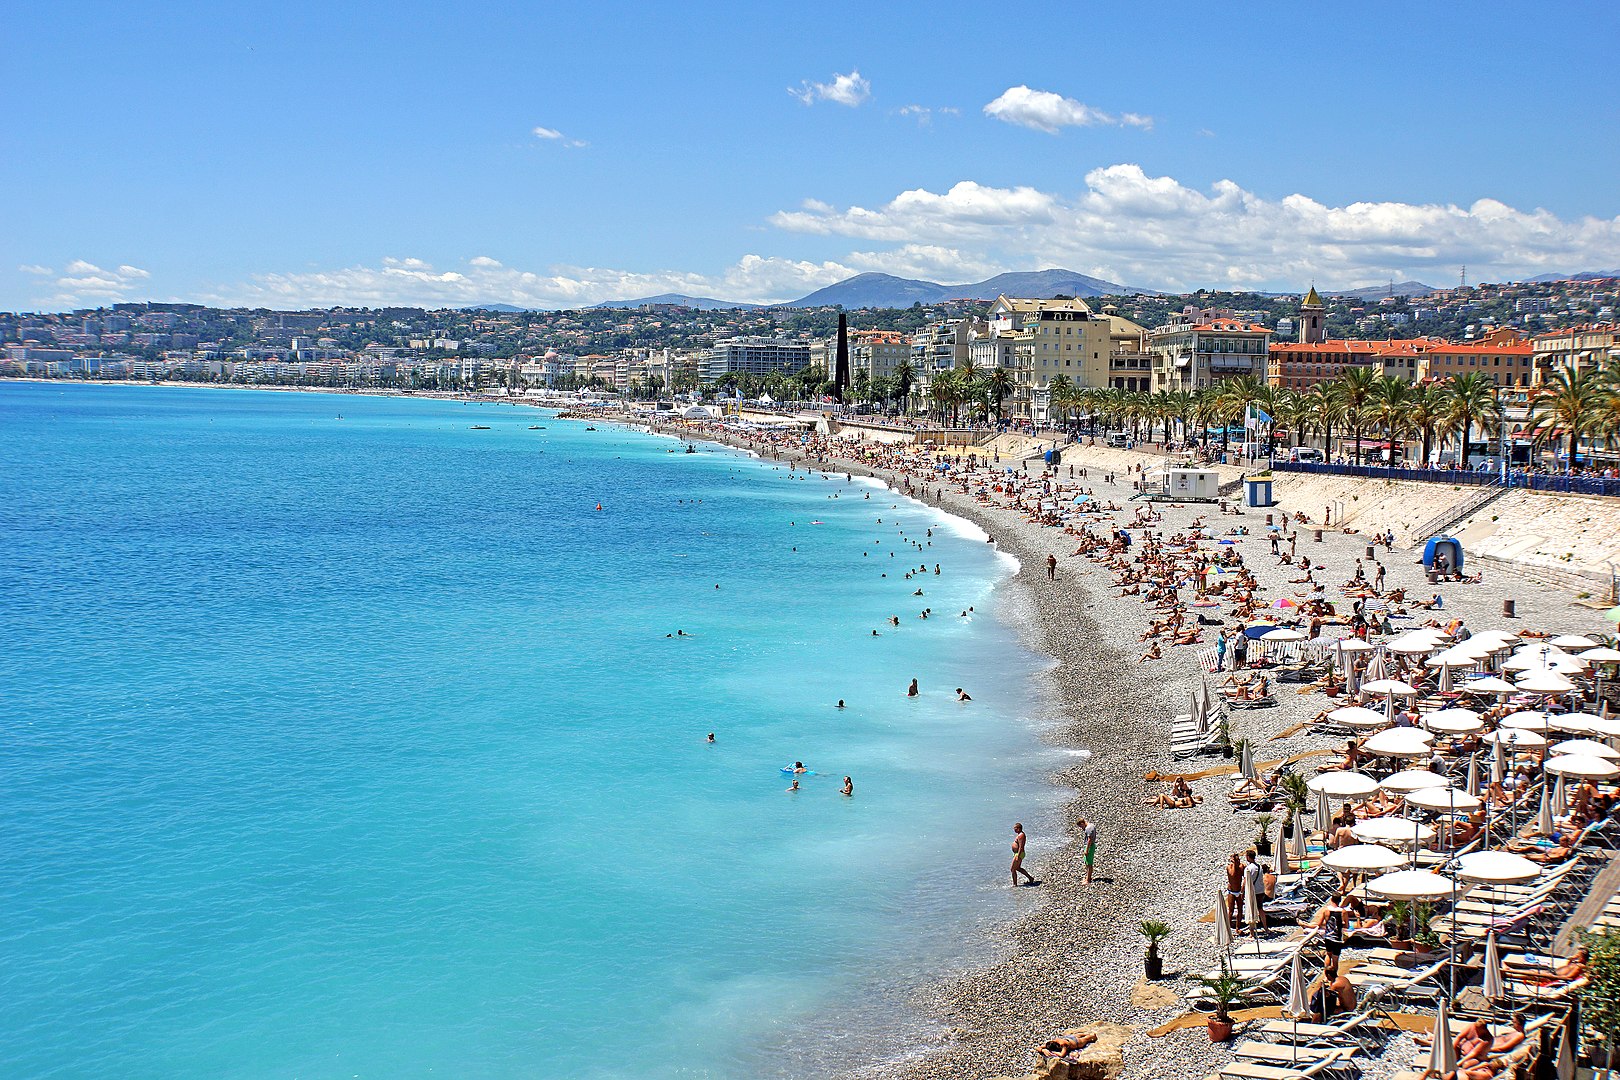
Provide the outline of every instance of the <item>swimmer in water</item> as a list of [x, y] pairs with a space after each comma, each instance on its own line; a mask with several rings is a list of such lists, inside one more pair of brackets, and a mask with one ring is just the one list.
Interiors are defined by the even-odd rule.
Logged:
[[845, 775], [843, 786], [840, 793], [845, 796], [853, 796], [853, 786], [851, 777]]
[[963, 688], [960, 687], [956, 688], [957, 700], [960, 702], [967, 702], [972, 700], [971, 695], [967, 694]]
[[919, 695], [919, 689], [918, 680], [914, 678], [910, 682], [907, 692], [907, 697], [914, 697]]
[[796, 777], [791, 783], [789, 788], [785, 789], [788, 793], [798, 792], [800, 789], [800, 782]]
[[715, 743], [716, 737], [714, 732], [708, 733], [706, 741], [711, 744]]
[[846, 708], [846, 705], [844, 699], [839, 699], [835, 707], [838, 709], [842, 709]]
[[796, 774], [802, 774], [807, 771], [802, 761], [795, 761], [793, 771]]

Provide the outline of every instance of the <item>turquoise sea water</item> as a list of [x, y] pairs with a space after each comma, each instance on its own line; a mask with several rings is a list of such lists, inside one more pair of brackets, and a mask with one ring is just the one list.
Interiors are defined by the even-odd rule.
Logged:
[[[0, 383], [0, 921], [0, 1077], [728, 1077], [829, 1075], [898, 1050], [915, 1025], [902, 1005], [907, 988], [961, 963], [976, 926], [1011, 917], [1038, 892], [1005, 888], [1010, 822], [1044, 823], [1053, 806], [1030, 675], [1039, 663], [994, 616], [993, 587], [1011, 568], [975, 531], [864, 483], [802, 476], [727, 450], [674, 454], [671, 440], [504, 406], [247, 391]], [[797, 758], [816, 771], [794, 795], [779, 767]]]

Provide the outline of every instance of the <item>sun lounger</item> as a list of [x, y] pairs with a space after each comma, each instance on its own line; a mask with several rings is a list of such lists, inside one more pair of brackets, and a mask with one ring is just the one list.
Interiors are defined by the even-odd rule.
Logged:
[[1234, 1051], [1235, 1058], [1276, 1066], [1299, 1067], [1326, 1060], [1347, 1061], [1359, 1052], [1358, 1046], [1337, 1047], [1323, 1047], [1294, 1044], [1281, 1045], [1265, 1041], [1245, 1040], [1237, 1045]]
[[1369, 992], [1375, 987], [1379, 988], [1379, 997], [1391, 997], [1399, 1000], [1432, 999], [1442, 988], [1434, 981], [1449, 963], [1448, 958], [1442, 957], [1430, 967], [1416, 970], [1370, 965], [1349, 970], [1344, 974], [1348, 981], [1360, 991], [1365, 986]]
[[1254, 1033], [1274, 1042], [1292, 1042], [1334, 1045], [1353, 1045], [1365, 1048], [1368, 1044], [1366, 1040], [1376, 1037], [1376, 1032], [1366, 1024], [1376, 1014], [1376, 1010], [1368, 1007], [1377, 997], [1369, 994], [1369, 1000], [1363, 1000], [1363, 1010], [1329, 1024], [1322, 1024], [1284, 1020], [1270, 1020], [1262, 1024]]
[[1278, 1066], [1246, 1061], [1237, 1061], [1221, 1069], [1217, 1075], [1225, 1080], [1306, 1080], [1336, 1071], [1344, 1070], [1347, 1063], [1338, 1059], [1325, 1059], [1298, 1066]]

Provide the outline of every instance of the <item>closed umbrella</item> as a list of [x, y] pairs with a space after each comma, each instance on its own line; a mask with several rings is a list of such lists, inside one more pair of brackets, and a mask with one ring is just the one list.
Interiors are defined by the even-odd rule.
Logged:
[[1252, 757], [1250, 743], [1245, 741], [1242, 747], [1239, 769], [1241, 775], [1251, 780], [1257, 779]]
[[1306, 826], [1303, 815], [1296, 812], [1293, 816], [1293, 827], [1289, 842], [1289, 853], [1296, 865], [1302, 864], [1307, 855]]
[[1440, 1077], [1451, 1075], [1458, 1070], [1458, 1060], [1455, 1045], [1449, 1029], [1449, 1020], [1446, 994], [1441, 994], [1438, 1001], [1431, 1050], [1427, 1066], [1429, 1072], [1425, 1074]]
[[1298, 1045], [1297, 1032], [1298, 1020], [1310, 1013], [1306, 982], [1303, 971], [1303, 950], [1296, 950], [1291, 963], [1289, 996], [1284, 1012], [1294, 1020], [1294, 1037], [1291, 1041], [1294, 1058], [1297, 1062]]
[[1364, 677], [1366, 681], [1376, 681], [1384, 679], [1387, 671], [1383, 652], [1380, 650], [1374, 654], [1368, 665]]
[[1492, 749], [1490, 778], [1492, 784], [1501, 784], [1505, 776], [1505, 762], [1500, 743], [1493, 743]]
[[1551, 810], [1555, 818], [1565, 816], [1568, 812], [1568, 808], [1566, 796], [1564, 777], [1560, 775], [1554, 785]]
[[1483, 996], [1489, 1001], [1496, 1002], [1505, 996], [1502, 967], [1496, 934], [1493, 930], [1488, 936], [1484, 962]]
[[1478, 754], [1472, 754], [1469, 758], [1469, 762], [1465, 787], [1469, 793], [1477, 796], [1480, 792]]
[[1440, 676], [1437, 689], [1440, 694], [1445, 695], [1453, 692], [1453, 666], [1448, 665], [1441, 668]]
[[1306, 783], [1310, 789], [1332, 797], [1343, 798], [1363, 798], [1379, 790], [1379, 782], [1359, 772], [1347, 771], [1329, 771], [1317, 775]]
[[1554, 825], [1549, 793], [1547, 787], [1543, 785], [1537, 817], [1536, 831], [1540, 835], [1550, 837], [1554, 831]]
[[1248, 920], [1249, 930], [1253, 934], [1256, 945], [1256, 953], [1259, 953], [1258, 934], [1261, 916], [1260, 903], [1255, 884], [1255, 875], [1244, 873], [1243, 893], [1246, 916]]
[[1224, 953], [1230, 953], [1232, 946], [1232, 928], [1229, 915], [1229, 899], [1225, 889], [1218, 889], [1215, 908], [1216, 938], [1217, 947]]
[[1328, 792], [1319, 790], [1317, 794], [1316, 817], [1316, 831], [1331, 839], [1332, 833], [1332, 817], [1329, 802]]

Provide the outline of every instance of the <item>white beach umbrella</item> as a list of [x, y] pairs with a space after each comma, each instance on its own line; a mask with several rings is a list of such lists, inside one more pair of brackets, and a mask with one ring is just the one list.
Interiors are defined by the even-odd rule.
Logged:
[[1218, 889], [1217, 894], [1217, 901], [1215, 907], [1215, 917], [1216, 945], [1224, 953], [1230, 953], [1232, 946], [1233, 936], [1231, 923], [1229, 915], [1229, 899], [1227, 893], [1224, 889]]
[[1610, 779], [1620, 774], [1620, 764], [1596, 756], [1576, 754], [1577, 755], [1561, 755], [1548, 758], [1545, 764], [1546, 771], [1562, 776], [1571, 776], [1587, 779]]
[[1554, 831], [1553, 814], [1548, 786], [1544, 784], [1542, 790], [1537, 816], [1536, 832], [1543, 836], [1551, 836]]
[[1243, 745], [1240, 757], [1239, 770], [1241, 775], [1251, 780], [1256, 780], [1257, 776], [1254, 766], [1250, 743], [1245, 741]]
[[1382, 650], [1374, 653], [1365, 672], [1363, 689], [1366, 681], [1379, 681], [1384, 679], [1387, 671], [1384, 654]]
[[1464, 734], [1480, 730], [1484, 725], [1478, 714], [1473, 710], [1462, 708], [1453, 708], [1433, 712], [1420, 717], [1421, 722], [1427, 730], [1449, 734]]
[[1364, 705], [1342, 705], [1327, 714], [1327, 718], [1337, 724], [1342, 724], [1347, 727], [1366, 729], [1380, 728], [1389, 723], [1389, 718], [1380, 712], [1375, 712]]
[[1425, 667], [1437, 669], [1451, 667], [1472, 667], [1478, 663], [1478, 657], [1467, 651], [1467, 643], [1463, 643], [1428, 657], [1424, 662]]
[[1576, 688], [1574, 682], [1565, 675], [1552, 671], [1535, 671], [1526, 673], [1517, 680], [1519, 689], [1537, 693], [1562, 694], [1571, 692]]
[[[1604, 728], [1607, 726], [1603, 717], [1587, 712], [1573, 712], [1550, 716], [1549, 726], [1556, 731], [1585, 735], [1595, 734], [1604, 735]], [[1620, 724], [1616, 724], [1615, 728], [1620, 728]]]
[[1260, 900], [1256, 888], [1254, 875], [1245, 873], [1243, 879], [1243, 896], [1245, 911], [1249, 930], [1254, 938], [1257, 956], [1259, 952], [1258, 935], [1261, 917]]
[[1383, 817], [1356, 823], [1351, 830], [1352, 837], [1363, 843], [1391, 846], [1414, 847], [1433, 838], [1435, 830], [1421, 823], [1403, 818]]
[[1298, 1052], [1297, 1025], [1299, 1020], [1309, 1015], [1310, 1009], [1306, 983], [1303, 970], [1303, 949], [1295, 950], [1291, 963], [1289, 994], [1287, 1003], [1284, 1008], [1284, 1013], [1293, 1019], [1295, 1035], [1291, 1042], [1296, 1061]]
[[1336, 871], [1351, 873], [1384, 872], [1405, 864], [1406, 858], [1387, 847], [1377, 844], [1354, 844], [1326, 852], [1321, 861], [1322, 865]]
[[1607, 744], [1587, 739], [1574, 739], [1550, 745], [1549, 754], [1560, 755], [1583, 755], [1610, 760], [1620, 760], [1620, 752]]
[[1404, 681], [1386, 678], [1382, 678], [1364, 683], [1361, 689], [1365, 693], [1378, 695], [1403, 696], [1412, 696], [1418, 693], [1417, 689]]
[[1541, 867], [1533, 861], [1512, 853], [1503, 851], [1478, 851], [1459, 856], [1453, 869], [1459, 880], [1480, 884], [1495, 885], [1524, 883], [1535, 879], [1541, 875]]
[[1448, 665], [1442, 668], [1440, 674], [1437, 687], [1437, 692], [1442, 695], [1447, 695], [1453, 693], [1454, 689], [1453, 674], [1453, 667]]
[[1379, 782], [1361, 772], [1345, 771], [1329, 771], [1317, 775], [1307, 782], [1307, 786], [1312, 790], [1337, 798], [1363, 798], [1379, 790]]
[[1449, 784], [1449, 780], [1445, 777], [1425, 769], [1408, 769], [1391, 775], [1383, 780], [1380, 785], [1386, 792], [1403, 793], [1415, 792], [1426, 788], [1443, 787]]
[[1375, 650], [1376, 646], [1360, 638], [1350, 637], [1341, 639], [1336, 642], [1335, 647], [1338, 651], [1348, 654], [1368, 652]]
[[1496, 933], [1492, 931], [1488, 935], [1484, 963], [1484, 980], [1482, 990], [1486, 999], [1493, 1002], [1499, 1000], [1505, 996], [1502, 967]]
[[1620, 662], [1620, 650], [1605, 646], [1601, 646], [1597, 648], [1585, 650], [1578, 654], [1581, 658], [1589, 663], [1613, 663]]
[[1477, 753], [1469, 755], [1469, 762], [1466, 779], [1465, 788], [1469, 793], [1477, 796], [1480, 790], [1478, 757]]
[[1483, 678], [1468, 680], [1461, 688], [1462, 692], [1479, 695], [1491, 694], [1514, 693], [1518, 688], [1507, 680], [1494, 676], [1488, 676]]
[[1428, 755], [1433, 735], [1420, 729], [1412, 728], [1394, 728], [1378, 732], [1368, 738], [1363, 745], [1364, 752], [1376, 757], [1411, 758]]
[[1297, 865], [1303, 861], [1307, 855], [1306, 825], [1302, 814], [1296, 812], [1293, 816], [1293, 826], [1289, 840], [1289, 853]]
[[1287, 643], [1303, 641], [1307, 639], [1307, 635], [1297, 630], [1286, 628], [1276, 628], [1262, 635], [1260, 641], [1268, 643]]
[[1317, 794], [1316, 807], [1316, 831], [1331, 839], [1333, 831], [1332, 822], [1332, 816], [1327, 792], [1318, 790]]
[[1494, 784], [1501, 784], [1505, 775], [1505, 761], [1501, 749], [1501, 744], [1492, 744], [1490, 781]]
[[1523, 710], [1509, 715], [1502, 719], [1499, 724], [1501, 729], [1531, 731], [1540, 733], [1549, 730], [1550, 722], [1550, 714], [1539, 710]]
[[1601, 643], [1581, 635], [1566, 634], [1552, 638], [1548, 644], [1565, 650], [1574, 649], [1580, 650], [1598, 647]]
[[1546, 746], [1547, 740], [1543, 735], [1535, 731], [1527, 729], [1504, 728], [1484, 734], [1481, 738], [1491, 743], [1505, 745], [1515, 749], [1532, 749]]
[[1452, 1075], [1458, 1071], [1458, 1060], [1455, 1044], [1450, 1033], [1447, 998], [1445, 994], [1440, 994], [1434, 1024], [1434, 1030], [1426, 1075], [1440, 1077]]
[[1594, 716], [1590, 714], [1581, 714], [1587, 717], [1586, 724], [1590, 733], [1606, 738], [1615, 738], [1620, 737], [1620, 718], [1605, 716]]
[[1503, 649], [1520, 641], [1520, 637], [1510, 631], [1499, 629], [1489, 629], [1473, 634], [1467, 642], [1490, 642], [1494, 649]]
[[1587, 662], [1575, 655], [1552, 649], [1533, 649], [1529, 647], [1523, 647], [1501, 665], [1503, 671], [1522, 672], [1547, 671], [1565, 673], [1583, 671]]
[[1410, 901], [1435, 900], [1451, 896], [1456, 884], [1449, 878], [1426, 870], [1402, 870], [1382, 875], [1367, 882], [1366, 890], [1391, 900], [1406, 900]]
[[1449, 787], [1431, 787], [1412, 792], [1406, 796], [1406, 803], [1428, 810], [1456, 812], [1461, 811], [1472, 811], [1483, 805], [1482, 800], [1460, 789]]

